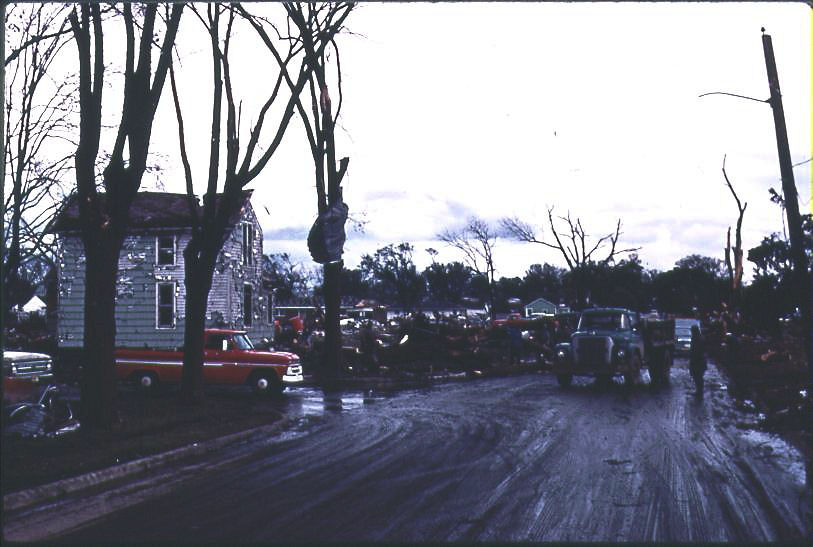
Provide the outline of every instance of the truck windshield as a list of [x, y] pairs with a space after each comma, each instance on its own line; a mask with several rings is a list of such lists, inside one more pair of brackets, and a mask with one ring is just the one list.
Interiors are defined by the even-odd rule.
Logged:
[[253, 346], [249, 338], [244, 334], [235, 334], [233, 338], [236, 349], [241, 350], [254, 350]]
[[627, 322], [623, 313], [613, 313], [601, 314], [595, 313], [587, 314], [582, 315], [578, 328], [579, 330], [596, 329], [615, 330], [628, 328]]

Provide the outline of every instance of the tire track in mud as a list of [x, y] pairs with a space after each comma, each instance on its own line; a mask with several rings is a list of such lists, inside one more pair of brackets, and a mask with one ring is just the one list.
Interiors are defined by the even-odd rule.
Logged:
[[763, 458], [731, 424], [739, 419], [726, 392], [712, 388], [704, 399], [696, 402], [684, 363], [678, 359], [671, 387], [653, 392], [646, 385], [601, 387], [579, 380], [571, 389], [561, 390], [550, 375], [534, 375], [441, 385], [428, 390], [408, 391], [306, 421], [286, 439], [266, 442], [234, 468], [218, 470], [183, 484], [170, 493], [102, 519], [65, 538], [70, 541], [127, 539], [133, 541], [167, 540], [382, 541], [765, 541], [802, 539], [812, 532], [804, 514], [810, 507], [799, 500], [804, 488], [776, 460]]

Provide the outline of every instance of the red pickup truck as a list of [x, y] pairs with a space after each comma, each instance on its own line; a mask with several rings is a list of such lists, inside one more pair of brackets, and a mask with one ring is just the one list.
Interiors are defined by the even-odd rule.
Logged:
[[[299, 358], [296, 354], [285, 352], [269, 352], [255, 350], [245, 331], [218, 329], [207, 329], [204, 334], [204, 382], [210, 384], [250, 385], [255, 392], [281, 392], [285, 385], [295, 384], [303, 381], [302, 369]], [[183, 352], [142, 349], [117, 349], [115, 354], [117, 378], [135, 382], [144, 389], [150, 389], [160, 382], [179, 382], [182, 375]]]

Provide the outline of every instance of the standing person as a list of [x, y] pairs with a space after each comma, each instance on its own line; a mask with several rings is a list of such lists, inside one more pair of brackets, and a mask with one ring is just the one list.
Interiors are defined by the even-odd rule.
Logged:
[[377, 352], [378, 346], [378, 342], [372, 327], [371, 321], [368, 320], [364, 322], [360, 331], [359, 342], [359, 347], [362, 357], [362, 366], [367, 372], [374, 373], [378, 373], [379, 369], [379, 365]]
[[515, 325], [508, 325], [507, 327], [509, 347], [509, 365], [520, 364], [521, 360], [520, 355], [522, 347], [522, 333]]
[[699, 328], [696, 324], [691, 327], [691, 340], [689, 362], [689, 369], [696, 386], [696, 394], [699, 398], [703, 396], [703, 376], [707, 367], [702, 338]]

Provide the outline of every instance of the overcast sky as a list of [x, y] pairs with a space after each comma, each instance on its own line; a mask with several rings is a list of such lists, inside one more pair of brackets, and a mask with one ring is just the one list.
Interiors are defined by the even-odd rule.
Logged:
[[[443, 229], [459, 227], [472, 214], [494, 223], [508, 215], [543, 226], [548, 205], [581, 218], [588, 233], [600, 236], [613, 230], [618, 217], [623, 221], [623, 246], [642, 246], [639, 254], [646, 266], [663, 270], [692, 253], [722, 258], [727, 227], [736, 223], [737, 209], [720, 170], [727, 153], [727, 172], [741, 199], [749, 203], [743, 225], [743, 245], [746, 250], [783, 225], [779, 209], [769, 201], [768, 187], [781, 188], [772, 113], [769, 105], [723, 96], [697, 97], [704, 92], [723, 91], [766, 99], [769, 95], [759, 27], [772, 35], [782, 90], [793, 163], [803, 162], [811, 157], [811, 11], [803, 4], [576, 4], [508, 4], [502, 3], [392, 4], [362, 3], [346, 21], [353, 34], [339, 41], [345, 87], [338, 155], [351, 157], [344, 193], [352, 217], [367, 221], [364, 234], [349, 229], [344, 262], [354, 268], [362, 255], [390, 243], [411, 242], [419, 269], [430, 263], [427, 247], [438, 249], [442, 262], [461, 258], [434, 238]], [[286, 252], [310, 268], [305, 239], [317, 212], [312, 169], [300, 122], [296, 120], [269, 168], [253, 183], [254, 203], [265, 233], [265, 253]], [[210, 106], [206, 94], [210, 55], [206, 41], [194, 43], [184, 31], [200, 25], [187, 14], [181, 28], [184, 111], [193, 134], [201, 134], [197, 164], [205, 166]], [[498, 276], [522, 276], [529, 265], [544, 262], [565, 266], [555, 251], [500, 239], [495, 250]], [[152, 147], [165, 155], [169, 169], [161, 175], [166, 190], [183, 191], [182, 173], [177, 166], [177, 137], [167, 88]], [[243, 77], [240, 97], [264, 97], [276, 73], [255, 43], [231, 69]], [[810, 162], [794, 168], [802, 212], [810, 212]], [[244, 44], [251, 44], [250, 32], [243, 31]]]

